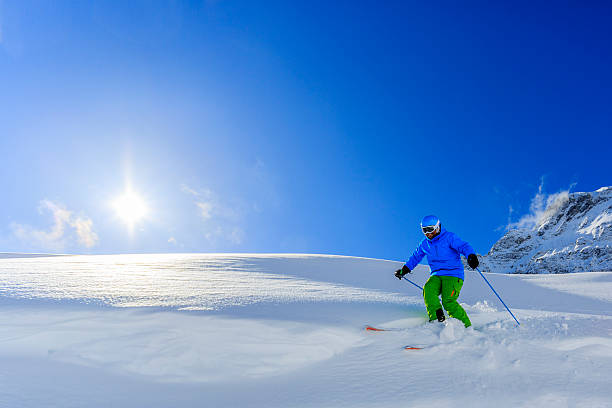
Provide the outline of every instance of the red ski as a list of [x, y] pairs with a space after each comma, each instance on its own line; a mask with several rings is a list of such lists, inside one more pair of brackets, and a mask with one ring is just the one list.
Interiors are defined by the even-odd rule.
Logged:
[[399, 331], [403, 329], [395, 328], [377, 328], [372, 326], [366, 325], [364, 329], [367, 331], [381, 332], [384, 331]]
[[[395, 328], [378, 328], [368, 325], [367, 325], [363, 328], [367, 331], [379, 332], [390, 331], [399, 331], [403, 329]], [[404, 350], [420, 350], [424, 349], [424, 347], [420, 347], [408, 345], [403, 347]]]
[[376, 328], [368, 325], [366, 327], [365, 325], [365, 330], [368, 331], [373, 331], [377, 332], [382, 331], [389, 331], [386, 329]]

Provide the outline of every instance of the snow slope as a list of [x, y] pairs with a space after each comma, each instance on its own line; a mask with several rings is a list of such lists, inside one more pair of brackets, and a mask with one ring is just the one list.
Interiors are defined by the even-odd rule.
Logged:
[[521, 220], [516, 227], [508, 231], [491, 249], [483, 261], [483, 268], [494, 272], [509, 273], [561, 273], [591, 271], [612, 271], [612, 187], [603, 187], [594, 192], [562, 193], [551, 196], [545, 204], [541, 203], [532, 208], [533, 214]]
[[[13, 407], [247, 407], [459, 407], [612, 407], [609, 385], [612, 374], [612, 272], [603, 272], [574, 275], [486, 275], [523, 324], [517, 326], [477, 273], [467, 271], [461, 299], [475, 326], [467, 329], [451, 318], [446, 324], [427, 323], [420, 293], [415, 287], [392, 276], [400, 262], [335, 256], [231, 254], [189, 255], [82, 256], [39, 258], [8, 258], [0, 260], [0, 406]], [[409, 278], [422, 285], [427, 278], [427, 268], [419, 266]], [[376, 334], [363, 330], [366, 323], [396, 330]], [[426, 347], [420, 351], [404, 351], [401, 347], [407, 344]]]

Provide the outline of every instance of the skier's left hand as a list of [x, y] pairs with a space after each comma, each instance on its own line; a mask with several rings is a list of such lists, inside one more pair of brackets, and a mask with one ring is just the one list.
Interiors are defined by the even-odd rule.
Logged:
[[475, 269], [478, 267], [479, 263], [477, 256], [474, 254], [469, 254], [467, 258], [467, 262], [470, 267], [470, 268]]
[[395, 272], [395, 276], [399, 279], [401, 280], [405, 274], [409, 273], [411, 272], [409, 268], [405, 265], [403, 265], [403, 267]]

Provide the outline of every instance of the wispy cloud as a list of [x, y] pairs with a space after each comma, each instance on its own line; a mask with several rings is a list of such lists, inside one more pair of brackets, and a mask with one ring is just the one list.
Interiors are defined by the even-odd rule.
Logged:
[[41, 214], [50, 212], [53, 220], [53, 225], [47, 230], [40, 230], [28, 225], [13, 223], [11, 225], [13, 233], [16, 237], [31, 246], [47, 250], [61, 250], [68, 246], [78, 245], [90, 248], [96, 245], [98, 241], [98, 236], [93, 230], [93, 221], [88, 217], [80, 215], [75, 215], [61, 204], [45, 199], [40, 202], [38, 209]]
[[265, 211], [276, 210], [282, 206], [282, 198], [276, 186], [276, 178], [273, 172], [261, 158], [255, 158], [254, 162], [246, 163], [241, 169], [240, 178], [232, 183], [233, 189], [225, 189], [223, 193], [191, 184], [181, 184], [180, 188], [183, 193], [191, 198], [194, 208], [194, 214], [202, 227], [202, 234], [207, 241], [214, 246], [222, 247], [227, 244], [237, 245], [242, 244], [247, 240], [248, 225], [257, 217]]
[[232, 244], [241, 244], [244, 240], [246, 234], [241, 226], [239, 225], [245, 211], [239, 204], [229, 204], [210, 189], [195, 189], [185, 184], [181, 184], [181, 191], [191, 196], [197, 209], [197, 213], [200, 219], [205, 222], [205, 230], [204, 237], [211, 243], [217, 244], [223, 240]]
[[224, 212], [223, 208], [217, 195], [208, 189], [198, 190], [192, 188], [186, 184], [182, 184], [181, 189], [183, 192], [193, 197], [195, 205], [198, 209], [198, 213], [203, 220], [208, 220], [212, 218], [214, 213], [221, 216]]
[[75, 230], [78, 241], [80, 244], [88, 248], [95, 246], [98, 241], [98, 236], [93, 230], [93, 223], [91, 219], [87, 218], [80, 217], [76, 217], [69, 221], [69, 225]]
[[198, 201], [200, 202], [196, 202], [196, 204], [199, 209], [200, 216], [205, 220], [209, 220], [212, 216], [213, 204], [210, 202], [206, 202]]
[[181, 184], [181, 191], [182, 191], [193, 196], [197, 197], [201, 194], [199, 192], [191, 188], [185, 184]]
[[511, 222], [511, 216], [514, 211], [511, 205], [509, 208], [508, 224], [505, 230], [516, 229], [535, 229], [542, 225], [547, 220], [560, 208], [569, 201], [569, 196], [570, 190], [574, 187], [574, 183], [566, 190], [551, 194], [547, 194], [543, 191], [544, 185], [544, 178], [542, 177], [537, 193], [532, 199], [530, 203], [529, 213], [524, 215], [517, 222]]
[[228, 241], [233, 244], [237, 245], [241, 244], [244, 240], [245, 236], [245, 231], [241, 228], [237, 226], [229, 227], [218, 226], [206, 232], [205, 237], [210, 243], [215, 244], [219, 243], [221, 241]]

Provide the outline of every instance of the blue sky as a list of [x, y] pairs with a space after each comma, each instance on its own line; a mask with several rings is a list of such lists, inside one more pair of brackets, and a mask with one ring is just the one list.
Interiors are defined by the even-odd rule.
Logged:
[[[421, 217], [432, 212], [481, 253], [486, 253], [508, 225], [524, 216], [538, 190], [549, 195], [563, 190], [590, 191], [611, 183], [612, 53], [610, 49], [612, 7], [602, 5], [484, 2], [464, 4], [409, 2], [156, 2], [152, 1], [96, 2], [1, 1], [0, 6], [0, 144], [2, 156], [0, 215], [0, 251], [81, 253], [180, 252], [298, 252], [339, 254], [404, 260], [422, 237], [419, 227]], [[146, 208], [128, 222], [115, 204], [128, 188]]]

